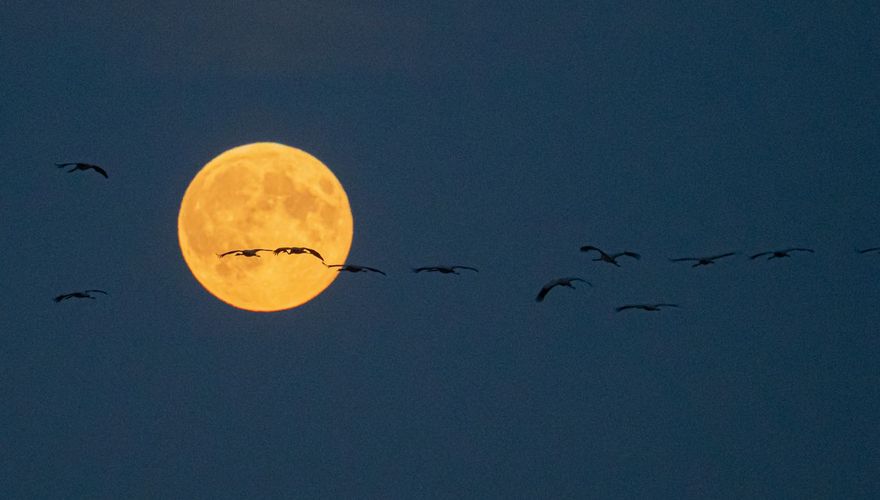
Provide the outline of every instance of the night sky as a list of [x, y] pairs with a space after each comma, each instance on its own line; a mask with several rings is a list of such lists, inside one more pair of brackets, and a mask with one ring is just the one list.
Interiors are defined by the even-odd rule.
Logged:
[[[0, 17], [0, 162], [7, 176], [0, 186], [3, 304], [0, 308], [0, 495], [5, 498], [209, 498], [312, 497], [876, 498], [880, 493], [880, 255], [857, 255], [855, 249], [880, 245], [880, 7], [876, 2], [766, 1], [681, 1], [484, 2], [467, 7], [425, 2], [276, 2], [7, 2]], [[346, 188], [356, 223], [349, 262], [383, 268], [389, 275], [343, 274], [318, 298], [294, 310], [262, 315], [232, 308], [205, 292], [186, 268], [177, 241], [177, 213], [187, 184], [203, 165], [228, 148], [259, 141], [281, 142], [307, 151], [330, 167]], [[578, 251], [585, 243], [644, 255], [614, 268]], [[582, 276], [595, 286], [553, 290], [542, 304], [533, 300], [542, 284], [559, 276]], [[481, 271], [457, 276], [412, 274], [411, 266], [469, 264]], [[748, 254], [793, 245], [816, 249], [788, 259], [749, 261]], [[738, 252], [736, 256], [697, 270], [668, 258]], [[84, 288], [105, 288], [111, 296], [54, 304], [52, 296]], [[56, 170], [62, 160], [104, 165], [111, 178]], [[613, 310], [631, 302], [675, 302], [682, 307], [657, 313]]]

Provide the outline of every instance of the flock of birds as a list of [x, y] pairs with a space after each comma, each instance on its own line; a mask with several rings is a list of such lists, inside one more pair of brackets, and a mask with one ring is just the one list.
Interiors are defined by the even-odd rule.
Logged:
[[[377, 268], [352, 264], [327, 264], [321, 254], [314, 249], [307, 247], [291, 246], [272, 249], [260, 248], [236, 249], [217, 254], [219, 258], [230, 256], [260, 258], [259, 252], [270, 252], [276, 256], [284, 254], [291, 255], [310, 255], [319, 260], [325, 267], [342, 272], [359, 273], [363, 272], [380, 274], [386, 276], [385, 272]], [[640, 254], [629, 250], [613, 253], [609, 253], [593, 245], [580, 246], [580, 251], [586, 253], [596, 252], [597, 256], [592, 260], [620, 267], [618, 259], [625, 257], [637, 260], [641, 258]], [[541, 303], [551, 290], [557, 287], [575, 288], [574, 283], [579, 281], [591, 287], [591, 282], [579, 277], [563, 277], [551, 280], [544, 284], [534, 300]], [[788, 258], [795, 252], [815, 253], [814, 249], [798, 247], [765, 251], [749, 256], [750, 261], [766, 256], [768, 260]], [[692, 268], [713, 265], [718, 260], [736, 255], [736, 251], [711, 256], [671, 258], [670, 262], [693, 262]], [[472, 266], [453, 265], [455, 266], [425, 266], [411, 269], [414, 273], [433, 272], [444, 274], [459, 274], [458, 270], [480, 271]], [[627, 304], [614, 308], [618, 312], [629, 310], [640, 310], [650, 312], [658, 312], [663, 308], [669, 307], [678, 308], [678, 304], [668, 303], [654, 303], [652, 304]], [[107, 171], [98, 165], [77, 162], [55, 163], [58, 168], [72, 167], [67, 173], [92, 170], [108, 179]], [[109, 294], [105, 291], [93, 289], [61, 294], [54, 298], [55, 303], [71, 299], [96, 299], [93, 293]], [[880, 246], [856, 250], [857, 254], [880, 253]]]

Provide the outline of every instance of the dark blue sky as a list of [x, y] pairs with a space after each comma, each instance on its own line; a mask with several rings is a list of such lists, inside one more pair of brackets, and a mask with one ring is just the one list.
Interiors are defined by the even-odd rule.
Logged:
[[[487, 2], [469, 7], [324, 0], [313, 2], [113, 2], [12, 2], [0, 18], [0, 161], [8, 175], [0, 187], [0, 238], [6, 250], [1, 276], [7, 291], [0, 314], [0, 487], [3, 498], [442, 497], [876, 498], [880, 493], [880, 336], [880, 255], [856, 256], [854, 248], [880, 245], [880, 56], [880, 9], [875, 2], [761, 1], [721, 2]], [[329, 166], [347, 189], [356, 221], [351, 261], [386, 269], [390, 276], [344, 275], [317, 299], [296, 310], [262, 315], [233, 309], [203, 291], [186, 268], [177, 245], [176, 217], [185, 187], [201, 166], [225, 149], [255, 141], [277, 141], [307, 150]], [[614, 269], [577, 252], [584, 243], [642, 252], [643, 259]], [[542, 305], [532, 300], [544, 281], [569, 274], [587, 277], [595, 287], [553, 291]], [[703, 270], [668, 262], [667, 257], [741, 251], [740, 255]], [[817, 249], [785, 261], [753, 262], [741, 255], [791, 245]], [[442, 263], [475, 265], [479, 275], [413, 275], [409, 267]], [[56, 161], [90, 161], [106, 166], [112, 178], [58, 173]], [[620, 303], [670, 301], [683, 307], [658, 314], [612, 312]], [[53, 304], [54, 294], [101, 287], [113, 294], [100, 300]]]

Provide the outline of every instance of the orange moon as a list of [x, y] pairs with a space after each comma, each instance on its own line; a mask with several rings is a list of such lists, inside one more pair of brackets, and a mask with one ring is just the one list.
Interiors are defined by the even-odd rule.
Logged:
[[191, 181], [183, 197], [178, 218], [178, 238], [184, 259], [195, 278], [207, 291], [228, 304], [241, 309], [264, 312], [284, 310], [302, 305], [318, 295], [332, 283], [339, 273], [325, 267], [317, 257], [306, 254], [294, 255], [259, 252], [259, 257], [227, 256], [219, 259], [218, 254], [236, 249], [292, 247], [309, 247], [320, 253], [328, 264], [345, 263], [353, 237], [353, 219], [347, 195], [333, 172], [316, 158], [301, 150], [277, 143], [253, 143], [228, 150], [207, 163]]

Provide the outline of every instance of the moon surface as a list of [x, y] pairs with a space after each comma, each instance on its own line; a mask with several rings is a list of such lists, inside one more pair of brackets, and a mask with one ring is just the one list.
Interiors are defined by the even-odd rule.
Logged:
[[316, 158], [301, 150], [277, 143], [253, 143], [231, 149], [219, 155], [202, 168], [190, 183], [183, 197], [178, 218], [178, 237], [184, 259], [197, 281], [214, 296], [231, 305], [245, 310], [266, 312], [288, 309], [304, 304], [325, 290], [338, 275], [335, 269], [328, 269], [313, 255], [274, 255], [270, 252], [259, 252], [259, 257], [227, 256], [218, 259], [218, 254], [235, 249], [267, 248], [298, 246], [311, 248], [319, 252], [328, 264], [345, 263], [353, 237], [353, 220], [348, 199], [342, 185], [332, 172]]

